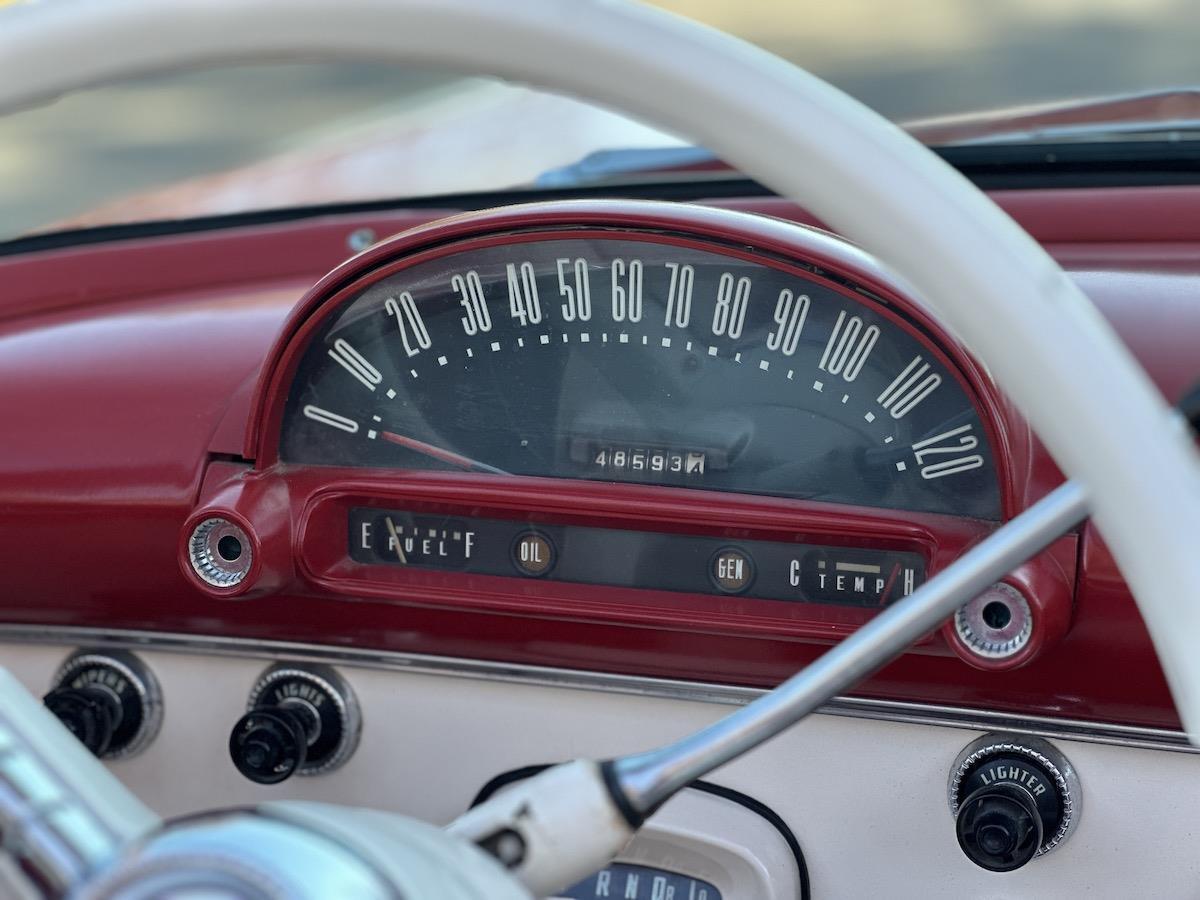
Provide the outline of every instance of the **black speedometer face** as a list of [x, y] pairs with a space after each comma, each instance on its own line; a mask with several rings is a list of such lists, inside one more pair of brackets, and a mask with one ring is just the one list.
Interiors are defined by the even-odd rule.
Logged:
[[993, 457], [980, 417], [964, 388], [923, 337], [886, 314], [872, 299], [855, 300], [815, 279], [717, 252], [635, 239], [563, 239], [518, 242], [469, 250], [412, 266], [373, 285], [352, 300], [306, 350], [288, 397], [279, 456], [288, 463], [485, 472], [669, 485], [998, 519], [1001, 507]]

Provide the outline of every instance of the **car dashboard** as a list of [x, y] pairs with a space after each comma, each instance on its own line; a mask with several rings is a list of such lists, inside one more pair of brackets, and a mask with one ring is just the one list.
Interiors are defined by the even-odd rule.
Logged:
[[[546, 763], [637, 750], [685, 733], [774, 686], [937, 573], [1065, 480], [1052, 459], [982, 365], [885, 266], [785, 202], [756, 196], [691, 202], [593, 198], [345, 212], [24, 248], [0, 258], [0, 416], [6, 424], [0, 460], [0, 658], [37, 694], [101, 684], [140, 711], [96, 750], [157, 811], [169, 815], [286, 796], [386, 807], [440, 823]], [[1200, 778], [1134, 600], [1095, 528], [1086, 523], [1028, 561], [823, 712], [667, 804], [618, 861], [569, 896], [739, 897], [1043, 893], [1064, 883], [1112, 897], [1148, 880], [1173, 896], [1195, 882], [1181, 798]], [[1077, 188], [991, 194], [1078, 280], [1172, 401], [1198, 376], [1194, 188]], [[1024, 864], [1003, 872], [969, 855], [956, 831], [976, 762], [1002, 746], [1053, 786], [1057, 806]], [[309, 739], [265, 762], [245, 750], [252, 729]]]

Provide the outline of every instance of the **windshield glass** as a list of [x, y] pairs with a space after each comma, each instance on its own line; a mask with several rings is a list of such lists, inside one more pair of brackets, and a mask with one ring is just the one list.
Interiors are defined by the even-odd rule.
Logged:
[[[626, 180], [634, 173], [670, 173], [676, 178], [718, 165], [681, 139], [590, 106], [494, 82], [371, 65], [289, 64], [179, 73], [98, 88], [0, 118], [0, 240], [40, 230], [530, 186], [559, 186], [594, 179]], [[898, 5], [888, 0], [850, 0], [830, 5], [789, 0], [660, 0], [659, 5], [756, 42], [837, 85], [932, 144], [985, 140], [1034, 141], [1068, 133], [1092, 140], [1117, 139], [1152, 112], [1188, 126], [1197, 118], [1177, 93], [1154, 107], [1141, 100], [1092, 105], [1080, 113], [1077, 100], [1185, 88], [1195, 83], [1200, 21], [1193, 0], [934, 0]], [[1007, 112], [964, 120], [949, 117], [1070, 100], [1050, 110]]]

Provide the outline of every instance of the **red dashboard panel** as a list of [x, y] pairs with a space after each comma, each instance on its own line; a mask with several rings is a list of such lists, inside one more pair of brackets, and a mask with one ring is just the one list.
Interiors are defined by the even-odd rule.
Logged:
[[[491, 479], [406, 477], [362, 484], [359, 473], [291, 474], [264, 489], [254, 508], [301, 534], [300, 566], [267, 549], [283, 591], [247, 600], [217, 599], [191, 585], [176, 563], [179, 541], [196, 503], [256, 485], [242, 460], [259, 431], [248, 428], [259, 367], [304, 288], [343, 258], [345, 235], [365, 223], [385, 232], [402, 226], [398, 215], [367, 221], [346, 218], [65, 250], [2, 260], [7, 294], [0, 316], [0, 383], [22, 387], [0, 393], [0, 412], [9, 426], [0, 460], [0, 554], [6, 574], [0, 617], [8, 623], [81, 625], [311, 641], [759, 685], [773, 684], [821, 651], [820, 642], [842, 631], [834, 621], [823, 636], [776, 603], [748, 612], [743, 601], [652, 596], [635, 606], [602, 590], [530, 584], [522, 604], [478, 580], [465, 592], [436, 582], [400, 584], [407, 602], [385, 588], [355, 583], [311, 538], [322, 529], [317, 486], [352, 494], [386, 492], [420, 504], [454, 503], [501, 517], [517, 509], [516, 489]], [[864, 683], [866, 695], [1168, 726], [1175, 723], [1173, 708], [1135, 606], [1098, 539], [1089, 530], [1054, 547], [1039, 564], [1070, 582], [1081, 559], [1071, 627], [1061, 642], [1022, 668], [998, 673], [969, 668], [934, 638]], [[1186, 192], [1105, 191], [1024, 194], [1000, 200], [1062, 246], [1061, 259], [1090, 269], [1078, 276], [1171, 397], [1193, 379], [1189, 340], [1200, 314], [1184, 302], [1196, 285], [1183, 252], [1200, 237], [1200, 224], [1186, 218], [1091, 215], [1094, 208], [1156, 209], [1187, 201]], [[619, 521], [759, 537], [838, 531], [850, 540], [883, 536], [929, 552], [934, 568], [983, 532], [976, 523], [929, 521], [859, 510], [836, 518], [820, 508], [759, 498], [722, 506], [730, 521], [715, 525], [703, 495], [682, 503], [667, 490], [570, 489], [557, 482], [539, 491], [534, 509], [563, 519]], [[1002, 399], [988, 400], [1006, 428], [1010, 512], [1042, 494], [1061, 477]], [[855, 274], [883, 293], [890, 290], [883, 275], [861, 267]], [[800, 217], [795, 209], [761, 202], [745, 205]], [[295, 313], [284, 334], [297, 330], [304, 314]], [[1087, 224], [1071, 232], [1072, 208]]]

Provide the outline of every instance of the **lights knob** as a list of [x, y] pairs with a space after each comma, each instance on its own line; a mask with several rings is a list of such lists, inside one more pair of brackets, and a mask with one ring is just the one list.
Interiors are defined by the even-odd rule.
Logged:
[[295, 774], [314, 775], [330, 771], [345, 763], [356, 749], [361, 725], [358, 704], [350, 687], [335, 671], [327, 666], [280, 664], [268, 669], [260, 676], [250, 694], [246, 712], [235, 725], [229, 738], [229, 752], [236, 768], [247, 778], [260, 784], [277, 784]]
[[1079, 815], [1079, 786], [1072, 767], [1053, 746], [1039, 739], [1022, 736], [989, 735], [970, 744], [959, 756], [951, 772], [949, 795], [959, 845], [971, 861], [988, 870], [1000, 872], [1015, 870], [1059, 846], [1076, 826]]
[[53, 687], [44, 697], [44, 705], [96, 756], [109, 759], [132, 756], [146, 747], [157, 734], [161, 724], [162, 706], [160, 689], [151, 671], [136, 657], [129, 653], [81, 650], [71, 655], [60, 667], [53, 680]]
[[286, 780], [306, 761], [309, 734], [316, 723], [296, 709], [268, 708], [248, 712], [235, 724], [229, 743], [230, 755], [238, 771], [251, 780], [261, 784], [274, 784]]

